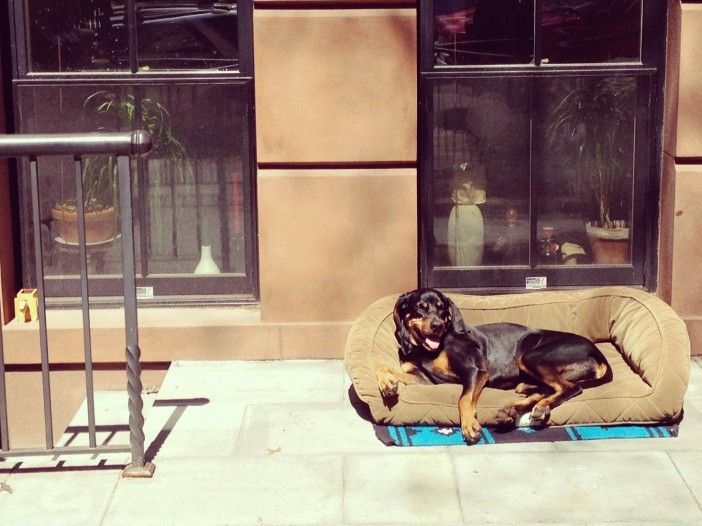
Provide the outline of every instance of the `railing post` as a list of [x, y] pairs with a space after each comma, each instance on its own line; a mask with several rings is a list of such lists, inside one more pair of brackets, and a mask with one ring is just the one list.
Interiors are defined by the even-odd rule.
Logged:
[[50, 365], [48, 345], [48, 333], [46, 317], [46, 303], [43, 262], [43, 252], [39, 185], [38, 162], [36, 157], [30, 157], [30, 172], [32, 203], [32, 218], [34, 237], [34, 253], [35, 259], [38, 299], [39, 340], [40, 344], [43, 394], [44, 406], [46, 447], [49, 451], [54, 448], [52, 410], [50, 380]]
[[[126, 349], [127, 380], [131, 457], [131, 462], [122, 473], [122, 477], [137, 478], [148, 478], [153, 476], [155, 466], [149, 462], [145, 462], [143, 405], [140, 357], [141, 353], [138, 342], [138, 324], [136, 290], [135, 259], [130, 168], [130, 158], [126, 156], [117, 156], [119, 182], [122, 254]], [[132, 138], [135, 153], [139, 153], [139, 141], [144, 138], [136, 131]]]
[[[133, 224], [130, 167], [130, 156], [146, 155], [153, 147], [152, 136], [144, 130], [127, 133], [67, 134], [34, 134], [0, 135], [0, 157], [29, 157], [35, 258], [39, 304], [39, 331], [42, 360], [42, 378], [46, 434], [46, 449], [26, 448], [10, 450], [2, 330], [0, 326], [0, 457], [24, 455], [90, 452], [124, 452], [126, 445], [96, 444], [93, 400], [92, 359], [90, 332], [88, 271], [87, 266], [87, 246], [84, 221], [84, 198], [82, 184], [82, 156], [87, 154], [98, 155], [118, 155], [118, 174], [120, 195], [124, 297], [127, 377], [131, 462], [122, 473], [126, 477], [152, 477], [155, 467], [145, 460], [143, 407], [137, 311]], [[77, 210], [79, 217], [79, 240], [81, 267], [81, 293], [83, 309], [86, 374], [86, 386], [88, 401], [90, 443], [88, 448], [76, 446], [54, 447], [51, 407], [50, 370], [45, 304], [38, 166], [37, 158], [41, 155], [74, 155], [75, 161]]]

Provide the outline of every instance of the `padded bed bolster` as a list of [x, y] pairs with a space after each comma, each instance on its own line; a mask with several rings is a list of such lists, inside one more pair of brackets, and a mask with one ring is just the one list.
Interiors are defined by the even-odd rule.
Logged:
[[[690, 342], [685, 324], [669, 306], [652, 294], [626, 287], [604, 287], [575, 291], [554, 291], [496, 296], [449, 295], [470, 325], [508, 321], [541, 328], [574, 332], [589, 338], [603, 351], [613, 369], [612, 382], [589, 389], [552, 410], [549, 425], [670, 422], [681, 415], [690, 369]], [[397, 296], [388, 296], [375, 302], [362, 313], [351, 327], [345, 349], [346, 367], [358, 395], [369, 407], [373, 419], [378, 423], [399, 424], [455, 425], [459, 423], [457, 404], [462, 388], [455, 384], [423, 384], [401, 385], [397, 400], [390, 405], [383, 399], [376, 384], [375, 369], [380, 363], [399, 368], [398, 346], [395, 340], [392, 313]], [[500, 407], [519, 396], [513, 392], [486, 388], [481, 395], [478, 406], [478, 419], [483, 423], [492, 418]]]

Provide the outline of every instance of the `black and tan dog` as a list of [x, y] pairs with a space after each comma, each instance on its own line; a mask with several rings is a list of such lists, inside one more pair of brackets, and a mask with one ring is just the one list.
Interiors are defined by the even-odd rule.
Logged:
[[464, 387], [458, 403], [462, 432], [467, 442], [474, 443], [481, 438], [481, 427], [477, 420], [476, 407], [482, 389], [486, 386], [502, 389], [513, 389], [524, 397], [509, 404], [497, 412], [495, 425], [514, 425], [520, 416], [530, 410], [532, 422], [544, 422], [548, 419], [551, 409], [582, 392], [582, 388], [603, 383], [611, 379], [611, 369], [604, 356], [590, 340], [572, 333], [537, 329], [511, 323], [497, 323], [475, 326], [466, 324], [454, 303], [442, 293], [434, 289], [420, 289], [400, 295], [394, 309], [395, 335], [399, 344], [401, 370], [395, 370], [385, 365], [378, 366], [376, 373], [380, 391], [385, 398], [397, 396], [399, 383], [415, 383], [425, 378], [434, 383], [459, 383]]

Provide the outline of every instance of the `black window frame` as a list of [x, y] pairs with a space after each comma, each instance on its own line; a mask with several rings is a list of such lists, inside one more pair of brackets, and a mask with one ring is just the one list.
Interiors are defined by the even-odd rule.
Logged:
[[[12, 84], [13, 96], [17, 99], [20, 88], [36, 86], [70, 87], [75, 85], [98, 84], [105, 87], [216, 84], [233, 86], [245, 92], [245, 120], [244, 140], [248, 147], [243, 148], [242, 166], [244, 171], [242, 180], [244, 225], [244, 272], [192, 277], [186, 274], [164, 275], [149, 275], [147, 257], [142, 251], [143, 256], [136, 261], [137, 287], [153, 287], [157, 294], [152, 298], [139, 298], [140, 303], [148, 305], [188, 304], [193, 305], [216, 304], [237, 304], [257, 302], [259, 298], [256, 192], [256, 166], [253, 30], [253, 0], [237, 0], [238, 42], [238, 68], [218, 70], [206, 69], [139, 69], [137, 53], [136, 0], [125, 0], [129, 47], [129, 69], [116, 71], [32, 72], [29, 67], [29, 44], [26, 26], [26, 0], [9, 0], [10, 28], [13, 75]], [[80, 298], [80, 285], [79, 276], [69, 279], [64, 276], [57, 278], [45, 277], [45, 288], [49, 304], [73, 306]], [[121, 302], [121, 288], [119, 276], [94, 276], [90, 275], [91, 303], [109, 305]], [[33, 260], [30, 228], [25, 228], [20, 231], [22, 250], [22, 281], [25, 286], [33, 286], [34, 273], [31, 267]], [[143, 174], [145, 162], [137, 160], [132, 163], [132, 169]], [[21, 128], [21, 116], [15, 104], [15, 127]], [[144, 213], [144, 208], [135, 202], [134, 215]], [[27, 172], [18, 164], [20, 178]], [[20, 217], [20, 224], [29, 224]]]
[[[626, 285], [651, 290], [656, 289], [659, 179], [662, 169], [662, 139], [665, 36], [667, 5], [661, 0], [642, 0], [641, 56], [639, 61], [595, 64], [541, 64], [539, 33], [541, 0], [535, 0], [534, 33], [534, 61], [530, 64], [504, 65], [434, 65], [434, 0], [420, 0], [418, 10], [418, 232], [419, 286], [482, 293], [515, 292], [524, 291], [527, 277], [547, 277], [548, 289], [562, 289], [606, 285]], [[527, 78], [597, 76], [632, 76], [638, 79], [637, 86], [648, 88], [637, 90], [637, 135], [644, 131], [648, 139], [645, 145], [637, 144], [635, 159], [636, 176], [634, 185], [631, 265], [579, 265], [575, 268], [570, 267], [537, 265], [533, 248], [537, 238], [533, 187], [531, 192], [530, 215], [531, 219], [530, 266], [492, 266], [465, 268], [435, 266], [433, 254], [433, 228], [434, 214], [432, 190], [433, 158], [433, 89], [436, 80], [482, 78]]]

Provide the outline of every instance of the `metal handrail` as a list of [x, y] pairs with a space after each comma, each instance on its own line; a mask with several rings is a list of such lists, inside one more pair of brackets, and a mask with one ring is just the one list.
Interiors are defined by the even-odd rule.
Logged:
[[142, 155], [147, 153], [152, 149], [153, 145], [151, 134], [143, 130], [137, 130], [132, 132], [120, 133], [94, 133], [86, 134], [82, 133], [72, 134], [26, 134], [0, 135], [0, 157], [17, 157], [28, 156], [88, 154], [131, 155]]
[[[0, 135], [0, 157], [29, 157], [35, 259], [39, 308], [39, 336], [42, 366], [46, 448], [14, 450], [10, 449], [2, 329], [0, 323], [0, 457], [34, 454], [51, 454], [70, 452], [131, 451], [131, 462], [122, 473], [127, 477], [151, 477], [155, 466], [145, 460], [143, 407], [140, 357], [141, 353], [138, 342], [138, 331], [130, 163], [129, 155], [146, 155], [153, 147], [152, 136], [145, 130], [123, 133], [57, 134], [28, 134]], [[88, 447], [73, 446], [56, 448], [53, 442], [53, 433], [47, 328], [43, 265], [38, 167], [37, 157], [45, 155], [72, 155], [75, 160], [75, 175], [81, 283], [89, 443]], [[119, 187], [125, 328], [130, 443], [128, 448], [110, 445], [97, 445], [94, 404], [92, 349], [90, 334], [89, 296], [82, 169], [82, 156], [88, 154], [117, 155], [117, 172]]]

